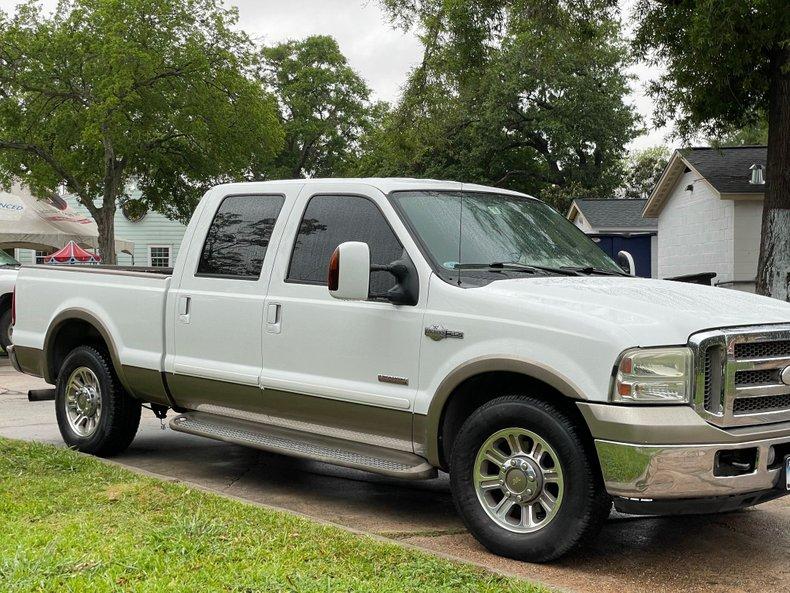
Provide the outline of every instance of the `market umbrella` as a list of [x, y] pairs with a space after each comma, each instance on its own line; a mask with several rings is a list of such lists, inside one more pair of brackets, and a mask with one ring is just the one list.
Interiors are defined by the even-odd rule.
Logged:
[[54, 253], [44, 258], [45, 264], [78, 264], [82, 263], [93, 264], [101, 263], [101, 258], [98, 254], [94, 254], [87, 251], [78, 246], [74, 241], [70, 241], [66, 246]]
[[[54, 196], [47, 200], [36, 199], [22, 187], [16, 186], [13, 193], [0, 192], [0, 249], [22, 248], [46, 251], [63, 248], [72, 241], [81, 246], [94, 249], [98, 247], [98, 230], [94, 221], [74, 210], [61, 198]], [[116, 251], [132, 254], [135, 243], [121, 239], [116, 239]]]

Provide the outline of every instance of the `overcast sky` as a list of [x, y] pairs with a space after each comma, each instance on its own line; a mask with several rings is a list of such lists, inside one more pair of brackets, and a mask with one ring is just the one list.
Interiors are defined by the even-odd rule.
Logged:
[[[421, 47], [414, 34], [395, 29], [390, 25], [376, 0], [225, 0], [239, 8], [240, 26], [258, 42], [269, 44], [287, 39], [304, 37], [313, 34], [328, 34], [334, 36], [351, 64], [367, 81], [377, 98], [392, 102], [396, 100], [410, 70], [421, 59]], [[638, 79], [634, 84], [629, 100], [645, 119], [649, 132], [632, 143], [631, 148], [638, 149], [665, 143], [672, 145], [671, 139], [666, 138], [666, 130], [653, 130], [651, 124], [652, 102], [644, 93], [644, 85], [655, 73], [642, 64], [632, 68]], [[11, 13], [19, 0], [0, 0], [0, 9]], [[625, 15], [629, 14], [635, 0], [620, 0]], [[50, 8], [55, 6], [57, 0], [43, 0], [44, 7]]]

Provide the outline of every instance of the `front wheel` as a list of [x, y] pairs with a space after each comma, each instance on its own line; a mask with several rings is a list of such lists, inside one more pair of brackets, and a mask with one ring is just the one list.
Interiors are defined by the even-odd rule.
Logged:
[[107, 353], [88, 346], [81, 346], [69, 353], [58, 373], [56, 403], [56, 415], [61, 434], [67, 445], [80, 451], [100, 456], [116, 455], [126, 449], [132, 441], [138, 429], [141, 415], [141, 403], [127, 394], [115, 374]]
[[455, 440], [451, 457], [450, 479], [457, 508], [470, 532], [492, 552], [520, 560], [544, 562], [558, 558], [586, 539], [596, 534], [611, 510], [611, 501], [604, 489], [593, 449], [569, 415], [541, 400], [526, 396], [507, 396], [495, 399], [475, 411], [462, 426]]

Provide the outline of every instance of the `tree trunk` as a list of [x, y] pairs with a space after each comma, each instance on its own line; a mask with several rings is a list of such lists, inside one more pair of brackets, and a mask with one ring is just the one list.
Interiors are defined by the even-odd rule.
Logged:
[[117, 257], [115, 249], [114, 220], [115, 206], [114, 202], [106, 205], [99, 209], [95, 217], [99, 233], [99, 250], [103, 264], [114, 265], [117, 263]]
[[790, 48], [786, 47], [777, 52], [771, 62], [771, 74], [768, 123], [769, 127], [766, 170], [766, 186], [762, 222], [762, 234], [756, 287], [757, 293], [790, 302]]

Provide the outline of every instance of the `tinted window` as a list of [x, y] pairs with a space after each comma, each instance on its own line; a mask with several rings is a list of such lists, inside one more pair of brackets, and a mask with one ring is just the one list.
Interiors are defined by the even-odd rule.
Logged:
[[224, 199], [217, 210], [208, 232], [197, 270], [197, 275], [221, 276], [254, 279], [258, 278], [274, 226], [284, 201], [283, 196], [232, 196]]
[[[403, 248], [377, 206], [369, 199], [353, 196], [314, 196], [309, 202], [302, 219], [294, 247], [288, 275], [288, 279], [293, 281], [320, 284], [326, 284], [329, 260], [334, 250], [343, 242], [358, 241], [368, 243], [372, 264], [388, 264], [403, 257]], [[370, 293], [384, 293], [394, 285], [394, 278], [386, 272], [375, 272], [371, 274]]]

